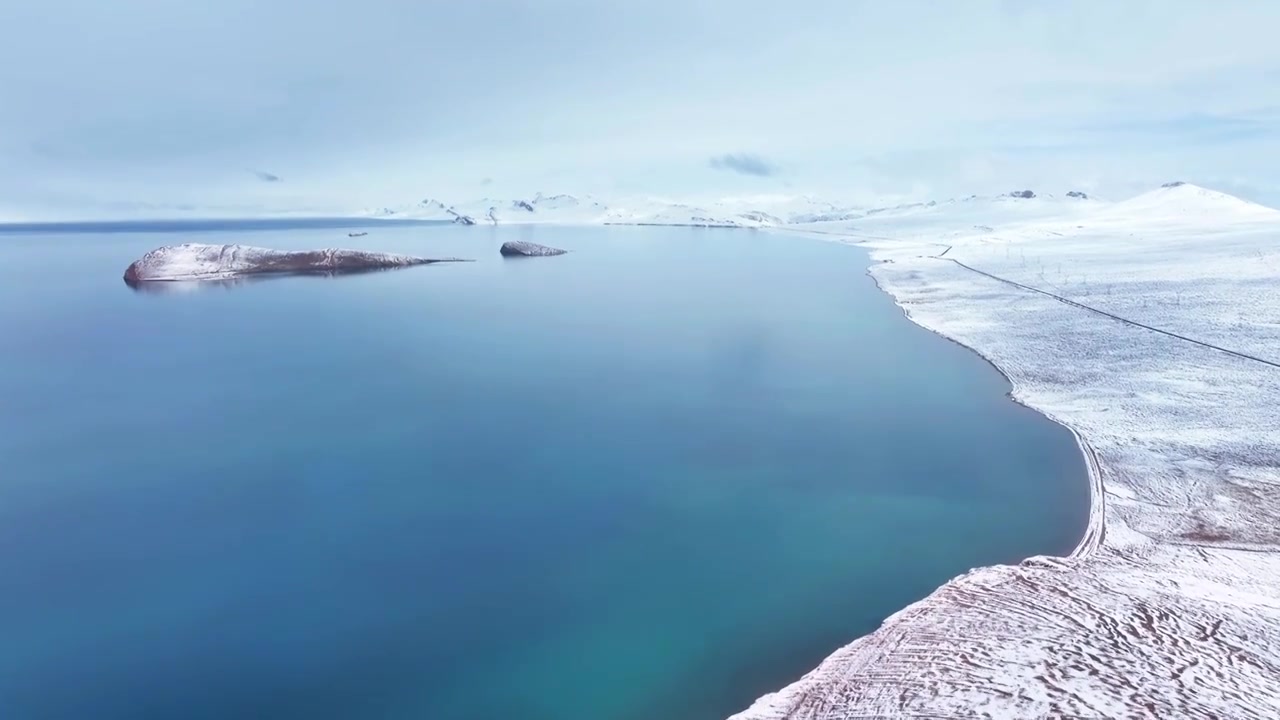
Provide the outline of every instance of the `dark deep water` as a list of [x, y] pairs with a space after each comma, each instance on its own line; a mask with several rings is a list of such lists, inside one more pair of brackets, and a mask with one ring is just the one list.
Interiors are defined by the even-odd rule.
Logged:
[[[1003, 377], [977, 356], [908, 322], [864, 274], [867, 259], [860, 249], [759, 233], [675, 228], [476, 228], [387, 225], [355, 239], [333, 226], [170, 234], [126, 227], [0, 231], [0, 682], [0, 716], [22, 720], [97, 720], [270, 718], [424, 720], [697, 720], [721, 718], [795, 678], [890, 614], [970, 567], [1071, 550], [1083, 530], [1088, 500], [1083, 462], [1068, 431], [1007, 400]], [[480, 262], [333, 278], [291, 277], [157, 293], [132, 292], [120, 279], [127, 264], [155, 246], [186, 241], [255, 244], [281, 248], [348, 247], [477, 258]], [[569, 248], [567, 257], [503, 261], [497, 245], [517, 237]]]

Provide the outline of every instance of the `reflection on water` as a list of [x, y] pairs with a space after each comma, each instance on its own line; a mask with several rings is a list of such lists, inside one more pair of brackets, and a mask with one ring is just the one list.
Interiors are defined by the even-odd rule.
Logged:
[[229, 290], [260, 282], [283, 277], [301, 277], [330, 279], [349, 276], [372, 274], [423, 266], [404, 266], [387, 268], [367, 268], [343, 270], [271, 272], [210, 279], [133, 281], [125, 278], [124, 283], [132, 290], [138, 293], [160, 295], [184, 295], [207, 290]]
[[185, 295], [207, 290], [229, 290], [263, 278], [238, 277], [214, 280], [158, 281], [141, 282], [125, 280], [125, 284], [132, 290], [139, 293], [158, 295]]

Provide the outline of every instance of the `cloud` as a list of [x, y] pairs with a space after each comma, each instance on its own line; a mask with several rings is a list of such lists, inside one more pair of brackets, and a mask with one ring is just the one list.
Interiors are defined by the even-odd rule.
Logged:
[[[479, 178], [495, 176], [482, 194], [546, 190], [691, 196], [741, 190], [741, 184], [792, 183], [797, 191], [832, 197], [897, 195], [923, 188], [942, 196], [1007, 192], [1010, 187], [1062, 188], [1064, 179], [1092, 178], [1102, 196], [1121, 197], [1138, 185], [1182, 177], [1229, 177], [1270, 192], [1280, 185], [1280, 114], [1268, 107], [1280, 84], [1280, 57], [1273, 42], [1280, 2], [1206, 3], [1202, 0], [1041, 2], [976, 0], [967, 3], [731, 0], [649, 0], [644, 3], [592, 3], [581, 0], [474, 0], [464, 3], [409, 3], [401, 0], [178, 3], [159, 0], [52, 0], [46, 3], [7, 2], [0, 66], [0, 201], [26, 216], [55, 216], [119, 202], [325, 208], [335, 212], [413, 201], [422, 189], [460, 200], [477, 193]], [[483, 33], [438, 33], [423, 43], [422, 26], [486, 29]], [[426, 92], [404, 92], [405, 72], [419, 68]], [[290, 176], [252, 173], [266, 162]]]
[[272, 173], [259, 170], [250, 170], [260, 181], [272, 183], [283, 181], [281, 177]]
[[732, 172], [739, 174], [761, 177], [771, 177], [778, 173], [776, 166], [760, 156], [747, 153], [740, 153], [736, 154], [730, 153], [709, 158], [709, 166], [714, 169]]

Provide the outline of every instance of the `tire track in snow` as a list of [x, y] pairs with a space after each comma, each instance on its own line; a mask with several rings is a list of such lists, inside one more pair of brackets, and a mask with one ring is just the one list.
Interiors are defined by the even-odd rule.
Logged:
[[970, 271], [1008, 285], [1047, 296], [1065, 304], [1127, 324], [1228, 354], [1239, 358], [1259, 363], [1280, 369], [1280, 362], [1270, 360], [1149, 325], [1102, 310], [1036, 287], [1028, 285], [978, 269], [954, 258], [937, 255], [936, 259], [948, 261]]

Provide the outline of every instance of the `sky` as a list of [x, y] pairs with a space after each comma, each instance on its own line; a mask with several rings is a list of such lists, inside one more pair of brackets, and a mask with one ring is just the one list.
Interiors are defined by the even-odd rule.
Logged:
[[1032, 188], [1046, 193], [1077, 189], [1119, 199], [1171, 180], [1188, 181], [1280, 206], [1280, 4], [1269, 0], [966, 0], [962, 2], [825, 0], [359, 0], [218, 0], [0, 0], [0, 216], [27, 219], [197, 213], [242, 214], [283, 211], [326, 215], [435, 197], [455, 201], [554, 192], [701, 197], [804, 193], [856, 203], [889, 197], [938, 198]]

